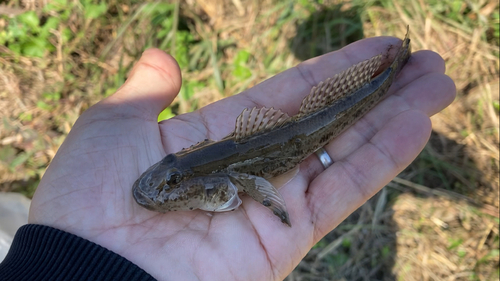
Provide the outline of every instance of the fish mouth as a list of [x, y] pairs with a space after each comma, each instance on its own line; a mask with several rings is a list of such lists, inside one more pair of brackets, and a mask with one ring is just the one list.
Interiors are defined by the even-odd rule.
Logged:
[[133, 189], [133, 196], [136, 202], [140, 205], [148, 209], [151, 209], [154, 205], [154, 201], [142, 192], [142, 190], [136, 186], [134, 186]]

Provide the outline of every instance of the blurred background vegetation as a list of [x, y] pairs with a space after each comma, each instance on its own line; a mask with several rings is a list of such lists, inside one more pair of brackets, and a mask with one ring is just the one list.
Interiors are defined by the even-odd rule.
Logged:
[[457, 84], [457, 99], [449, 108], [433, 117], [433, 135], [421, 155], [392, 182], [315, 246], [286, 280], [499, 280], [499, 268], [499, 6], [497, 0], [398, 0], [338, 1], [216, 0], [156, 1], [113, 0], [106, 3], [92, 0], [23, 0], [0, 2], [0, 191], [19, 192], [31, 197], [48, 164], [80, 114], [93, 104], [114, 92], [125, 80], [129, 71], [147, 47], [158, 47], [175, 56], [182, 70], [183, 82], [181, 92], [172, 105], [160, 114], [159, 121], [194, 110], [217, 100], [237, 93], [308, 58], [332, 51], [365, 37], [387, 35], [402, 38], [409, 24], [413, 50], [428, 49], [438, 52], [446, 61], [447, 73]]

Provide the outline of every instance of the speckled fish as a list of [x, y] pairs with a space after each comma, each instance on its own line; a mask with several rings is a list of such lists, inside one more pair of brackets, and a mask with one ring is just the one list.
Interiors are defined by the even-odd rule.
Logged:
[[285, 203], [279, 191], [268, 181], [293, 169], [311, 154], [325, 145], [359, 119], [384, 98], [395, 77], [406, 63], [411, 53], [410, 40], [407, 34], [394, 60], [387, 69], [380, 71], [381, 55], [359, 63], [313, 87], [309, 95], [304, 98], [298, 114], [290, 117], [286, 113], [272, 108], [246, 109], [237, 117], [234, 131], [220, 141], [205, 140], [179, 152], [168, 155], [145, 171], [133, 185], [133, 195], [137, 203], [150, 210], [161, 212], [199, 209], [214, 212], [230, 211], [235, 209], [242, 203], [237, 193], [244, 192], [269, 209], [285, 223], [291, 226]]

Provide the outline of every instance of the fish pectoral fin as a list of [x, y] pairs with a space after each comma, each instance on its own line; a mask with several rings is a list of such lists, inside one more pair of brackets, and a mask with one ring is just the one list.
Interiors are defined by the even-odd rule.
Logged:
[[268, 208], [277, 216], [281, 219], [281, 221], [291, 227], [291, 225], [285, 202], [278, 190], [269, 182], [264, 178], [241, 173], [230, 173], [229, 176], [231, 182], [237, 186], [239, 190], [244, 192], [252, 197], [256, 201]]
[[239, 207], [240, 206], [242, 202], [237, 193], [225, 203], [215, 210], [213, 211], [217, 212], [221, 212], [232, 211]]
[[203, 194], [201, 194], [203, 203], [198, 208], [202, 210], [214, 212], [223, 212], [235, 210], [242, 202], [238, 195], [239, 189], [236, 185], [232, 183], [227, 175], [213, 175], [196, 178], [203, 187]]

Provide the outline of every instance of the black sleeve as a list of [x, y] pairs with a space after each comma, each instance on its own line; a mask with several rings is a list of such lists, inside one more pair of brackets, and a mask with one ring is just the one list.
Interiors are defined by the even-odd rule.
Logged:
[[117, 254], [83, 238], [48, 226], [30, 224], [22, 226], [17, 232], [10, 249], [5, 259], [0, 264], [0, 280], [4, 281], [9, 280], [155, 280], [152, 276], [131, 262]]

